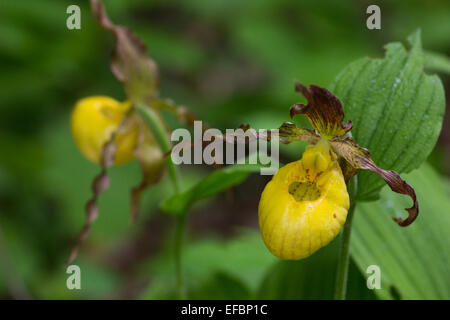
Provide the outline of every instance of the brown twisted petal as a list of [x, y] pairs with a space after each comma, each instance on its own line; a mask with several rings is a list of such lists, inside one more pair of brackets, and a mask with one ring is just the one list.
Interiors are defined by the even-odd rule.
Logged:
[[101, 164], [101, 171], [94, 179], [92, 183], [92, 188], [93, 194], [90, 200], [85, 204], [86, 221], [81, 231], [78, 236], [69, 256], [65, 263], [70, 264], [76, 257], [80, 247], [83, 242], [88, 236], [91, 224], [95, 221], [98, 216], [98, 204], [97, 204], [99, 196], [109, 187], [110, 179], [107, 173], [107, 169], [114, 164], [114, 159], [117, 148], [115, 141], [116, 136], [128, 123], [131, 111], [128, 111], [125, 115], [117, 129], [112, 133], [108, 141], [103, 145], [100, 164]]
[[279, 128], [277, 134], [276, 130], [263, 130], [258, 132], [254, 129], [248, 124], [243, 124], [239, 127], [243, 131], [240, 133], [236, 133], [230, 136], [226, 135], [223, 135], [219, 138], [229, 143], [237, 143], [236, 139], [240, 137], [243, 138], [248, 137], [248, 140], [241, 140], [245, 143], [260, 139], [265, 139], [269, 140], [274, 139], [279, 139], [280, 143], [288, 144], [295, 141], [300, 141], [309, 142], [314, 144], [320, 140], [320, 136], [311, 130], [297, 127], [296, 125], [290, 122], [284, 122]]
[[[295, 124], [288, 122], [284, 122], [278, 130], [262, 130], [258, 132], [248, 124], [243, 124], [238, 128], [243, 130], [237, 130], [232, 134], [225, 134], [215, 135], [213, 139], [219, 139], [226, 143], [233, 144], [240, 144], [238, 143], [248, 144], [256, 140], [265, 140], [269, 141], [273, 139], [278, 139], [281, 143], [286, 144], [297, 141], [309, 142], [313, 144], [317, 143], [320, 139], [320, 136], [310, 129], [298, 128]], [[179, 152], [194, 147], [194, 144], [182, 141], [173, 147], [168, 152], [163, 155], [164, 158], [168, 157], [172, 152]], [[207, 145], [212, 142], [203, 142], [203, 148]]]
[[269, 140], [274, 139], [279, 139], [280, 143], [288, 144], [295, 141], [300, 141], [309, 142], [314, 144], [320, 140], [320, 136], [311, 130], [297, 127], [296, 125], [290, 122], [284, 122], [279, 128], [277, 134], [276, 130], [261, 130], [259, 133], [248, 124], [243, 124], [239, 127], [243, 131], [239, 133], [237, 132], [232, 135], [224, 135], [217, 137], [228, 143], [237, 143], [237, 138], [249, 138], [247, 139], [242, 139], [243, 143], [248, 143], [260, 139], [265, 139]]
[[295, 87], [296, 92], [302, 93], [309, 103], [307, 105], [301, 104], [296, 104], [291, 107], [290, 112], [291, 119], [295, 114], [304, 114], [312, 126], [325, 138], [331, 138], [345, 135], [352, 127], [351, 121], [343, 125], [344, 115], [342, 105], [338, 98], [326, 89], [315, 85], [311, 85], [307, 88], [297, 81]]
[[418, 207], [418, 203], [414, 189], [402, 179], [399, 174], [392, 170], [385, 170], [378, 167], [373, 161], [370, 156], [370, 152], [366, 149], [361, 147], [351, 138], [344, 139], [334, 139], [330, 142], [334, 151], [346, 160], [353, 168], [369, 170], [376, 173], [382, 177], [394, 192], [410, 196], [413, 201], [413, 207], [404, 209], [408, 212], [408, 217], [404, 220], [394, 217], [393, 219], [401, 226], [408, 226], [417, 218], [419, 210]]

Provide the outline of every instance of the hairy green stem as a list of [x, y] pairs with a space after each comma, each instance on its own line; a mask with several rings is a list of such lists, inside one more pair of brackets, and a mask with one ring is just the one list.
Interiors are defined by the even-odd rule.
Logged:
[[[171, 151], [171, 144], [167, 136], [167, 133], [161, 120], [154, 110], [142, 103], [137, 103], [136, 108], [137, 110], [147, 122], [160, 146], [163, 153], [165, 154]], [[183, 278], [181, 255], [182, 255], [182, 247], [185, 219], [185, 213], [176, 216], [175, 245], [175, 255], [176, 273], [177, 291], [179, 299], [185, 299], [185, 294]], [[181, 192], [181, 177], [178, 169], [174, 164], [170, 156], [168, 156], [166, 160], [166, 165], [176, 193]]]
[[348, 189], [350, 197], [350, 206], [347, 217], [346, 222], [344, 226], [343, 231], [341, 238], [341, 244], [338, 263], [337, 270], [334, 294], [334, 300], [345, 300], [346, 294], [348, 273], [350, 254], [350, 248], [351, 230], [354, 214], [356, 204], [357, 184], [357, 177], [355, 174], [351, 179], [348, 185]]

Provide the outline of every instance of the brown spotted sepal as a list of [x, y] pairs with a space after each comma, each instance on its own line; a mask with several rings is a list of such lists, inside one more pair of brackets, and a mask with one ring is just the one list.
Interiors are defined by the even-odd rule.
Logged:
[[92, 189], [93, 195], [87, 202], [85, 206], [86, 221], [73, 246], [66, 262], [68, 264], [72, 262], [77, 256], [80, 247], [89, 234], [92, 223], [97, 219], [99, 213], [98, 206], [98, 199], [103, 192], [109, 187], [110, 179], [107, 173], [107, 169], [113, 165], [117, 147], [115, 138], [128, 124], [132, 115], [132, 110], [130, 109], [125, 115], [118, 127], [111, 135], [108, 141], [103, 145], [100, 159], [101, 171], [94, 179], [92, 183]]
[[308, 105], [300, 104], [296, 104], [291, 107], [290, 112], [291, 119], [295, 114], [304, 114], [309, 122], [320, 134], [323, 139], [330, 139], [334, 137], [339, 137], [344, 135], [353, 128], [351, 121], [345, 124], [343, 123], [344, 119], [344, 114], [341, 102], [330, 92], [326, 89], [315, 85], [310, 85], [309, 89], [299, 82], [296, 82], [295, 87], [296, 92], [300, 92], [308, 101]]

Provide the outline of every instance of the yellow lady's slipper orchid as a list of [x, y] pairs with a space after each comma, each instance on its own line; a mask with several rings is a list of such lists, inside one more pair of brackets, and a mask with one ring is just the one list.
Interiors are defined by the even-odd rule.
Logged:
[[268, 249], [276, 256], [282, 259], [295, 260], [301, 259], [309, 256], [335, 238], [346, 221], [347, 212], [349, 208], [349, 197], [343, 175], [338, 163], [336, 154], [331, 150], [328, 141], [321, 139], [317, 144], [308, 146], [300, 160], [287, 164], [278, 171], [264, 189], [259, 205], [259, 224], [263, 239]]
[[359, 146], [352, 138], [349, 132], [352, 128], [352, 121], [344, 122], [344, 113], [341, 102], [330, 91], [315, 85], [305, 86], [297, 81], [295, 89], [307, 99], [308, 104], [297, 103], [290, 108], [290, 117], [300, 114], [304, 114], [314, 130], [297, 127], [294, 123], [286, 122], [275, 132], [270, 131], [270, 138], [278, 138], [280, 142], [287, 144], [297, 141], [305, 141], [313, 144], [307, 147], [300, 160], [290, 163], [279, 170], [265, 188], [262, 194], [258, 209], [260, 230], [264, 241], [269, 250], [276, 256], [283, 259], [296, 260], [307, 257], [333, 240], [338, 234], [345, 222], [350, 205], [349, 195], [347, 191], [346, 181], [356, 174], [358, 169], [369, 170], [381, 176], [394, 192], [410, 196], [413, 201], [412, 208], [405, 208], [409, 216], [405, 219], [396, 217], [392, 218], [401, 226], [405, 227], [414, 222], [418, 215], [418, 202], [414, 189], [393, 170], [386, 170], [378, 167], [372, 159], [368, 150]]
[[[127, 110], [132, 106], [129, 102], [121, 103], [112, 98], [105, 96], [94, 96], [82, 99], [77, 102], [71, 115], [71, 128], [73, 137], [81, 153], [88, 159], [96, 163], [100, 162], [103, 145], [110, 139], [111, 135], [118, 127]], [[114, 164], [122, 164], [134, 159], [133, 151], [136, 145], [138, 134], [138, 130], [137, 126], [129, 126], [117, 133], [115, 139], [115, 143], [117, 147], [114, 160]]]

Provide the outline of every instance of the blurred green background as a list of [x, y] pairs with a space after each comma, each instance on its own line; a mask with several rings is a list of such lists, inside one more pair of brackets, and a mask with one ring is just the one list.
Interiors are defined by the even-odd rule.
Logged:
[[[100, 198], [100, 214], [76, 261], [82, 271], [82, 290], [67, 290], [64, 263], [73, 241], [84, 221], [84, 204], [91, 194], [90, 183], [100, 168], [82, 157], [71, 138], [69, 124], [69, 113], [76, 100], [89, 95], [108, 95], [120, 100], [124, 98], [122, 87], [109, 70], [109, 58], [113, 45], [113, 37], [97, 26], [91, 15], [88, 2], [59, 0], [3, 1], [0, 7], [0, 298], [70, 299], [75, 298], [131, 298], [154, 299], [174, 297], [175, 278], [172, 243], [173, 218], [158, 210], [158, 203], [170, 195], [170, 184], [165, 180], [145, 193], [141, 216], [136, 226], [129, 223], [129, 189], [140, 181], [139, 166], [134, 162], [110, 169], [112, 185]], [[294, 80], [326, 87], [346, 64], [362, 56], [382, 57], [384, 43], [403, 40], [420, 26], [424, 49], [450, 55], [450, 2], [445, 0], [376, 1], [200, 0], [179, 1], [109, 0], [104, 2], [112, 21], [129, 27], [146, 42], [150, 55], [160, 66], [161, 94], [189, 107], [212, 127], [223, 129], [249, 123], [256, 127], [275, 128], [288, 119], [289, 106], [301, 99], [293, 90]], [[196, 206], [189, 215], [183, 257], [189, 298], [331, 298], [335, 262], [333, 253], [336, 241], [313, 257], [309, 263], [281, 263], [266, 250], [257, 230], [257, 204], [268, 177], [253, 175], [241, 185]], [[447, 178], [450, 173], [450, 121], [446, 118], [440, 139], [429, 160], [439, 175], [433, 177], [443, 183], [443, 194], [446, 202], [450, 191]], [[349, 297], [363, 299], [376, 297], [365, 286], [364, 274], [352, 263]], [[366, 29], [366, 7], [378, 3], [382, 12], [382, 30]], [[81, 5], [82, 30], [66, 29], [66, 8], [71, 4]], [[213, 168], [195, 166], [182, 169], [186, 186], [192, 185]], [[303, 149], [298, 145], [283, 149], [282, 162], [299, 158]], [[312, 281], [309, 287], [288, 287], [293, 278], [298, 283]], [[440, 74], [447, 93], [450, 92], [449, 74]], [[401, 298], [394, 287], [390, 289], [390, 298]], [[377, 212], [389, 219], [389, 214]], [[442, 275], [448, 281], [450, 274]]]

